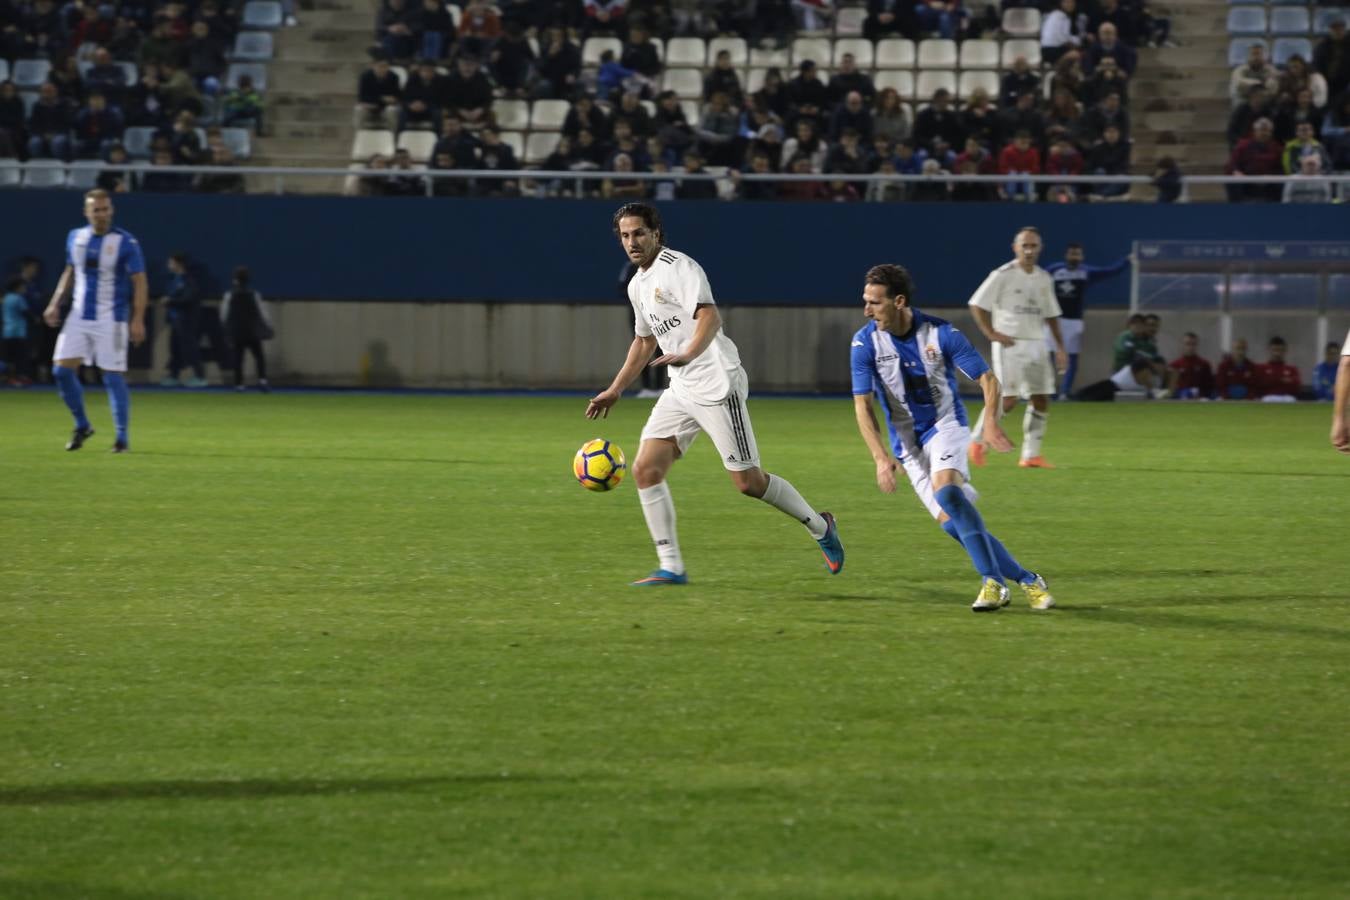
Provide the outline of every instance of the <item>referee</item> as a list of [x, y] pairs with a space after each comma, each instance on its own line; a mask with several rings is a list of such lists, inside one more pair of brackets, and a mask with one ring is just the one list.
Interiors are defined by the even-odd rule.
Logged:
[[53, 357], [53, 375], [62, 398], [74, 418], [74, 430], [65, 450], [78, 450], [95, 432], [85, 413], [83, 391], [77, 375], [81, 364], [98, 366], [107, 389], [116, 431], [112, 453], [128, 452], [129, 394], [126, 382], [128, 339], [138, 345], [145, 340], [144, 319], [149, 300], [144, 260], [139, 242], [127, 231], [112, 226], [113, 206], [107, 190], [95, 189], [84, 195], [84, 215], [89, 225], [70, 230], [66, 242], [66, 265], [42, 318], [55, 329], [61, 322], [61, 306], [67, 292], [73, 288], [72, 307], [58, 336]]

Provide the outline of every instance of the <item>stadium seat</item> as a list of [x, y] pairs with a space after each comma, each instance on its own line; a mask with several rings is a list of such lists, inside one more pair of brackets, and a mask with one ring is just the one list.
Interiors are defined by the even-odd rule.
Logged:
[[1307, 8], [1301, 7], [1278, 8], [1271, 10], [1269, 22], [1269, 33], [1278, 36], [1302, 36], [1307, 35], [1311, 27], [1311, 23]]
[[999, 65], [999, 57], [1000, 49], [997, 41], [972, 39], [964, 42], [960, 45], [959, 63], [961, 69], [997, 69]]
[[98, 161], [84, 160], [76, 160], [70, 164], [66, 186], [71, 189], [88, 191], [96, 186], [102, 163]]
[[753, 94], [760, 90], [763, 86], [768, 69], [762, 68], [752, 68], [748, 70], [744, 89], [746, 94]]
[[119, 61], [114, 63], [124, 70], [125, 75], [126, 85], [131, 88], [139, 83], [139, 72], [135, 63], [128, 61]]
[[407, 68], [403, 66], [395, 65], [391, 65], [390, 69], [397, 79], [401, 90], [406, 85], [409, 75]]
[[1042, 24], [1040, 10], [1032, 8], [1014, 8], [1003, 11], [1002, 20], [1002, 30], [1012, 38], [1039, 38]]
[[708, 42], [707, 55], [709, 65], [715, 62], [716, 54], [725, 49], [730, 52], [732, 63], [736, 68], [743, 68], [749, 64], [749, 50], [745, 40], [738, 37], [717, 37]]
[[356, 132], [352, 145], [351, 156], [352, 160], [366, 160], [377, 153], [386, 156], [392, 155], [395, 149], [394, 138], [390, 131], [373, 129], [361, 129]]
[[528, 135], [525, 149], [524, 162], [529, 165], [540, 165], [552, 154], [558, 143], [559, 135], [555, 133], [545, 133], [533, 132]]
[[968, 99], [977, 89], [982, 88], [987, 92], [991, 100], [997, 102], [1000, 95], [1000, 80], [998, 72], [987, 70], [967, 70], [960, 73], [957, 84], [957, 97], [963, 100]]
[[1300, 6], [1305, 5], [1305, 0], [1270, 0], [1271, 5], [1280, 6]]
[[19, 169], [17, 160], [0, 160], [0, 188], [18, 188], [21, 184], [21, 170]]
[[944, 89], [953, 95], [956, 93], [957, 85], [956, 72], [949, 70], [926, 69], [919, 71], [916, 81], [914, 96], [920, 100], [931, 100], [933, 94], [940, 89]]
[[582, 48], [582, 60], [583, 66], [599, 66], [602, 54], [608, 50], [613, 51], [617, 60], [622, 54], [622, 44], [617, 37], [596, 37], [586, 38]]
[[1012, 68], [1016, 58], [1020, 56], [1025, 57], [1033, 69], [1039, 67], [1041, 63], [1040, 40], [1024, 39], [1014, 39], [1003, 42], [1001, 50], [1001, 67], [1005, 69]]
[[1245, 64], [1250, 46], [1255, 44], [1260, 45], [1269, 52], [1269, 43], [1263, 39], [1249, 38], [1237, 38], [1230, 40], [1228, 52], [1228, 66], [1233, 67]]
[[1291, 57], [1296, 55], [1300, 56], [1306, 61], [1311, 61], [1313, 46], [1310, 40], [1306, 38], [1283, 37], [1275, 40], [1271, 57], [1275, 65], [1283, 67]]
[[528, 101], [508, 99], [498, 99], [493, 104], [492, 109], [498, 128], [506, 130], [523, 130], [529, 127], [530, 117], [530, 109]]
[[655, 102], [651, 100], [644, 100], [646, 99], [640, 101], [640, 103], [649, 116], [655, 117], [657, 110]]
[[32, 111], [37, 102], [39, 95], [37, 91], [23, 91], [18, 94], [24, 106], [24, 113], [25, 119], [31, 116]]
[[697, 127], [701, 120], [700, 111], [700, 104], [697, 100], [683, 99], [678, 102], [681, 109], [684, 114], [687, 121], [692, 127]]
[[854, 56], [857, 68], [867, 71], [874, 67], [874, 46], [871, 41], [860, 38], [840, 38], [834, 42], [833, 53], [833, 64], [836, 68], [840, 65], [843, 55], [849, 53]]
[[828, 66], [832, 57], [831, 40], [823, 38], [797, 38], [792, 42], [791, 65], [794, 70], [798, 68], [802, 62], [808, 60], [812, 61], [818, 66]]
[[523, 131], [513, 130], [509, 131], [505, 130], [498, 133], [502, 142], [511, 148], [516, 158], [522, 166], [524, 165], [525, 143], [525, 135]]
[[530, 123], [530, 129], [536, 131], [556, 131], [561, 129], [569, 110], [569, 103], [564, 100], [537, 100], [532, 105]]
[[1227, 0], [1229, 5], [1264, 5], [1264, 0]]
[[272, 59], [274, 54], [273, 41], [273, 36], [270, 32], [258, 31], [242, 31], [236, 36], [232, 58], [237, 60], [252, 61], [264, 61]]
[[462, 17], [462, 8], [457, 4], [446, 4], [446, 8], [451, 17], [452, 23], [458, 31]]
[[678, 97], [694, 99], [702, 97], [702, 71], [695, 69], [665, 69], [662, 85], [664, 90], [674, 91]]
[[876, 73], [874, 84], [878, 91], [888, 87], [894, 89], [903, 98], [909, 99], [914, 97], [914, 74], [908, 70], [880, 70]]
[[0, 83], [9, 80], [9, 65], [7, 60], [1, 57], [0, 58]]
[[916, 57], [916, 46], [913, 41], [901, 38], [886, 38], [877, 42], [875, 56], [875, 63], [877, 67], [882, 69], [913, 68]]
[[427, 131], [404, 130], [397, 138], [396, 149], [406, 149], [415, 162], [429, 162], [438, 137], [434, 133]]
[[785, 72], [791, 64], [788, 49], [772, 49], [750, 48], [749, 63], [752, 67], [776, 67]]
[[692, 37], [671, 38], [666, 47], [666, 56], [665, 65], [673, 67], [684, 67], [701, 68], [710, 63], [708, 49], [702, 38]]
[[280, 28], [283, 23], [283, 11], [282, 4], [276, 0], [249, 0], [244, 6], [241, 24], [244, 29], [273, 29]]
[[224, 143], [238, 160], [246, 160], [251, 157], [251, 130], [247, 128], [231, 127], [221, 128], [221, 136]]
[[1329, 23], [1334, 19], [1350, 20], [1350, 12], [1343, 8], [1319, 7], [1316, 11], [1314, 17], [1314, 32], [1319, 35], [1325, 34], [1329, 29]]
[[954, 40], [936, 39], [928, 39], [919, 42], [918, 46], [917, 65], [919, 69], [935, 68], [939, 69], [956, 67], [958, 60], [957, 44]]
[[835, 23], [835, 35], [842, 38], [849, 37], [861, 37], [863, 33], [863, 27], [868, 14], [865, 7], [857, 6], [839, 8], [836, 14]]
[[23, 177], [23, 188], [65, 188], [66, 181], [65, 163], [57, 160], [35, 159], [29, 161]]
[[255, 89], [261, 93], [265, 93], [267, 89], [267, 66], [260, 63], [241, 63], [230, 63], [226, 77], [226, 88], [237, 88], [239, 76], [247, 75], [251, 77]]
[[1227, 30], [1230, 35], [1264, 35], [1267, 30], [1267, 22], [1264, 7], [1251, 7], [1243, 6], [1230, 9], [1227, 16]]
[[50, 72], [50, 63], [44, 59], [19, 59], [14, 62], [11, 75], [11, 79], [18, 90], [36, 90], [46, 81]]
[[123, 145], [128, 155], [133, 158], [144, 159], [150, 157], [150, 150], [153, 139], [157, 132], [155, 127], [129, 127], [124, 130], [122, 138]]

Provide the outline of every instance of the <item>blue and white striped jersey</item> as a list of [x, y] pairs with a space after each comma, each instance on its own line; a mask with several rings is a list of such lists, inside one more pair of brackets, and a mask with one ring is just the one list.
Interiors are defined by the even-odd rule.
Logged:
[[131, 275], [146, 272], [140, 244], [129, 232], [115, 227], [102, 235], [96, 235], [90, 225], [70, 231], [66, 244], [67, 263], [73, 268], [74, 280], [72, 314], [89, 321], [128, 322], [133, 290]]
[[871, 321], [854, 335], [851, 347], [852, 386], [854, 395], [876, 395], [884, 410], [895, 455], [901, 460], [918, 451], [943, 427], [968, 427], [968, 419], [958, 393], [957, 369], [973, 380], [989, 370], [987, 364], [966, 338], [951, 323], [915, 310], [910, 331], [901, 337], [880, 329]]

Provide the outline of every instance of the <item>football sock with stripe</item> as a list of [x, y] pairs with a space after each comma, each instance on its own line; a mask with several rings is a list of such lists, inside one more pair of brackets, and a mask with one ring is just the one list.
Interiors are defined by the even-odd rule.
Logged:
[[802, 523], [817, 541], [824, 537], [828, 527], [822, 517], [810, 507], [797, 490], [786, 480], [778, 476], [766, 473], [768, 484], [764, 494], [760, 499]]
[[1047, 413], [1039, 412], [1029, 404], [1023, 418], [1023, 442], [1022, 459], [1030, 459], [1040, 456], [1042, 444], [1047, 426], [1048, 417]]
[[116, 431], [116, 438], [118, 442], [126, 443], [128, 439], [129, 413], [129, 390], [123, 374], [119, 372], [108, 372], [104, 371], [103, 378], [111, 408]]
[[991, 578], [1001, 583], [1003, 579], [989, 536], [979, 513], [959, 485], [949, 484], [939, 489], [935, 495], [938, 504], [953, 522], [962, 545], [970, 557], [975, 568], [983, 578]]
[[676, 574], [685, 574], [685, 569], [676, 534], [676, 515], [672, 497], [667, 483], [663, 482], [651, 487], [638, 489], [642, 510], [658, 555], [660, 568]]
[[[1000, 571], [1005, 579], [1012, 580], [1019, 583], [1028, 582], [1034, 579], [1035, 575], [1021, 566], [993, 534], [987, 534], [988, 539]], [[961, 540], [954, 521], [949, 519], [940, 525], [945, 532], [960, 544]]]
[[54, 364], [52, 370], [53, 377], [57, 384], [61, 396], [74, 418], [76, 427], [86, 430], [90, 428], [90, 423], [85, 413], [83, 391], [75, 370]]

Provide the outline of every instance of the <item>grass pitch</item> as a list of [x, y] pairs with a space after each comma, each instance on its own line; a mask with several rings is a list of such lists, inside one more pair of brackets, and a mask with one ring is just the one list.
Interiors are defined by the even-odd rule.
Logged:
[[1062, 608], [1033, 614], [1016, 591], [1012, 609], [977, 617], [967, 609], [979, 585], [962, 551], [935, 527], [909, 492], [879, 495], [847, 401], [751, 400], [764, 463], [838, 518], [848, 557], [843, 575], [830, 578], [799, 524], [734, 492], [705, 440], [671, 477], [692, 584], [681, 590], [627, 588], [655, 565], [631, 481], [607, 496], [586, 493], [570, 479], [571, 452], [598, 433], [633, 453], [648, 403], [626, 399], [604, 423], [585, 422], [582, 399], [134, 393], [132, 455], [113, 457], [105, 398], [88, 394], [98, 436], [79, 454], [61, 451], [70, 422], [54, 393], [0, 394], [0, 764], [0, 896], [7, 898], [640, 897], [1347, 897], [1350, 884], [1350, 554], [1345, 529], [1350, 463], [1328, 447], [1326, 406], [1148, 404], [1056, 407], [1045, 446], [1058, 471], [1023, 471], [1001, 456], [975, 475], [987, 523], [1025, 564], [1047, 576]]

